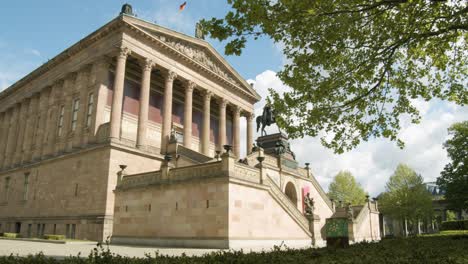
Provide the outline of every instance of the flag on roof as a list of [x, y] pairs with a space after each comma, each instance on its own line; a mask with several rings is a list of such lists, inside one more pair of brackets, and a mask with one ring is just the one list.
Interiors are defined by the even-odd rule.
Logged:
[[180, 5], [179, 10], [179, 11], [183, 11], [184, 10], [187, 3], [188, 2], [184, 2], [184, 3]]

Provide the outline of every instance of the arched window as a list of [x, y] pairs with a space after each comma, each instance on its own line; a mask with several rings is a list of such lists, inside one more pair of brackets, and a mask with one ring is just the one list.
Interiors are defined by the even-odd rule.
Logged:
[[292, 202], [293, 204], [297, 206], [297, 194], [296, 189], [293, 183], [292, 182], [288, 182], [286, 185], [285, 189], [285, 193]]

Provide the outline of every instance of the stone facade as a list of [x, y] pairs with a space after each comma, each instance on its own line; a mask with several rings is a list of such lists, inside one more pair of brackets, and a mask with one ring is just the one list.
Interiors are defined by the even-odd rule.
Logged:
[[[63, 234], [70, 238], [102, 241], [111, 238], [112, 243], [130, 243], [169, 246], [224, 248], [270, 247], [284, 243], [291, 247], [324, 246], [325, 220], [335, 214], [335, 208], [314, 177], [309, 167], [303, 168], [296, 162], [285, 135], [273, 135], [263, 138], [275, 143], [275, 137], [281, 137], [282, 149], [253, 148], [253, 106], [261, 97], [206, 41], [172, 31], [126, 14], [122, 14], [0, 93], [0, 232], [17, 232], [26, 237], [39, 237], [45, 234]], [[363, 218], [357, 220], [353, 235], [362, 240], [372, 238], [375, 220], [368, 221]], [[305, 215], [304, 196], [308, 193], [315, 202], [313, 214]], [[245, 118], [247, 125], [246, 143], [240, 140], [240, 121]], [[246, 145], [247, 156], [240, 160], [241, 143]], [[224, 145], [231, 145], [233, 151], [228, 150], [221, 155]]]
[[[172, 131], [183, 141], [188, 156], [178, 159], [178, 166], [191, 165], [194, 159], [200, 161], [213, 159], [216, 150], [222, 148], [222, 144], [240, 144], [240, 135], [235, 133], [240, 117], [245, 115], [250, 122], [254, 104], [261, 98], [207, 42], [166, 29], [128, 15], [122, 14], [0, 93], [0, 232], [19, 232], [24, 236], [36, 236], [46, 233], [65, 234], [70, 237], [83, 239], [104, 240], [112, 234], [114, 207], [114, 193], [119, 165], [126, 164], [130, 174], [160, 169]], [[252, 144], [251, 133], [246, 143]]]

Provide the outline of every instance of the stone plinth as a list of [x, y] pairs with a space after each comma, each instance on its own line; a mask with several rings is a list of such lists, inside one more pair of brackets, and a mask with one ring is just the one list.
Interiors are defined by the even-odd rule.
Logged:
[[279, 158], [279, 166], [294, 169], [298, 169], [298, 164], [295, 158], [295, 153], [291, 150], [287, 135], [282, 133], [274, 134], [263, 136], [257, 138], [257, 145], [263, 149], [265, 154], [273, 155]]

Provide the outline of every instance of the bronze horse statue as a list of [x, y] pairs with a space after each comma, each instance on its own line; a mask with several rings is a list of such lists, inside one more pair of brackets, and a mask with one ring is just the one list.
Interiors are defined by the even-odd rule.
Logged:
[[262, 115], [257, 117], [256, 119], [257, 127], [257, 133], [259, 130], [261, 126], [261, 136], [267, 135], [266, 130], [265, 132], [265, 127], [269, 126], [275, 123], [276, 123], [275, 118], [275, 112], [271, 107], [270, 105], [266, 105], [263, 109], [263, 111]]

